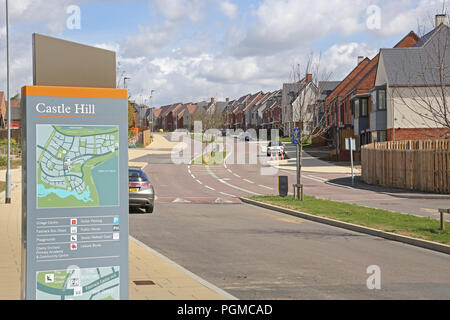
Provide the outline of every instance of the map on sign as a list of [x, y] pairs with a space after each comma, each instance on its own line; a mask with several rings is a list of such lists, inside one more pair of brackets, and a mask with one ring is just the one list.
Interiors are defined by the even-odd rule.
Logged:
[[36, 133], [37, 141], [37, 208], [59, 208], [82, 207], [119, 206], [119, 177], [118, 173], [119, 133], [119, 126], [91, 126], [37, 125]]
[[43, 271], [37, 272], [36, 283], [36, 299], [41, 300], [120, 300], [119, 275], [119, 267], [100, 267], [98, 268], [91, 268], [81, 269], [77, 268], [64, 270], [50, 271]]

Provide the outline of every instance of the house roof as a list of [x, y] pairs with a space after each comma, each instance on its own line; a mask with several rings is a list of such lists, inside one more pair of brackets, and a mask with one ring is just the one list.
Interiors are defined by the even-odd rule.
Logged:
[[160, 115], [161, 117], [165, 117], [170, 113], [175, 110], [178, 106], [183, 105], [180, 103], [170, 105], [161, 107], [162, 110]]
[[157, 108], [153, 108], [153, 112], [154, 118], [158, 118], [160, 116], [162, 109], [158, 108], [157, 110]]
[[[381, 53], [388, 82], [390, 86], [436, 86], [441, 84], [440, 77], [439, 66], [434, 64], [436, 57], [436, 53], [429, 49], [425, 48], [412, 48], [408, 49], [382, 49]], [[444, 65], [450, 65], [450, 54], [446, 54]], [[450, 85], [450, 79], [445, 76], [445, 85]]]
[[261, 91], [251, 96], [246, 102], [248, 102], [248, 104], [244, 105], [242, 109], [245, 112], [251, 109], [260, 99], [263, 95], [263, 92]]
[[[450, 31], [450, 27], [444, 24], [441, 24], [432, 30], [420, 39], [413, 48], [380, 49], [388, 82], [390, 86], [434, 86], [441, 85], [441, 75], [440, 71], [441, 61], [446, 66], [450, 65], [450, 45], [449, 41]], [[444, 75], [445, 85], [450, 85], [450, 78]]]
[[187, 109], [190, 115], [192, 115], [195, 111], [197, 109], [197, 105], [193, 104], [189, 104], [187, 107]]
[[328, 95], [332, 93], [341, 82], [342, 81], [319, 81], [318, 85], [321, 92], [320, 100], [325, 100]]

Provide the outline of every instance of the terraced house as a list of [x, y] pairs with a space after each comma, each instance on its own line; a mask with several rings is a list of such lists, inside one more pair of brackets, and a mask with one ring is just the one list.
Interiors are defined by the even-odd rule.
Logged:
[[[349, 151], [345, 150], [345, 139], [350, 137], [356, 139], [358, 151], [361, 144], [369, 143], [371, 140], [367, 132], [369, 125], [369, 114], [371, 111], [371, 96], [370, 92], [374, 86], [379, 58], [379, 53], [372, 59], [365, 57], [358, 56], [357, 65], [329, 95], [325, 101], [325, 109], [328, 115], [328, 122], [327, 120], [328, 131], [327, 135], [336, 149], [337, 160], [346, 161], [350, 160], [350, 155]], [[417, 42], [419, 38], [415, 33], [411, 31], [395, 46], [396, 48], [411, 47]], [[359, 153], [354, 156], [359, 160]]]

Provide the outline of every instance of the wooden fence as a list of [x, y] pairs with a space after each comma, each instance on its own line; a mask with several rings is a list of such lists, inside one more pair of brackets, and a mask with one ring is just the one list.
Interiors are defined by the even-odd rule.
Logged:
[[402, 141], [373, 143], [362, 147], [361, 151], [362, 177], [363, 181], [369, 184], [374, 184], [391, 187], [428, 192], [450, 194], [450, 140], [435, 140], [433, 141]]

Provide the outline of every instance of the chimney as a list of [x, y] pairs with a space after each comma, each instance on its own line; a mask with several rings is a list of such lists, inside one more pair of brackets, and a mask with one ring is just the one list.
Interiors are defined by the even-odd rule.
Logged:
[[306, 82], [312, 82], [312, 74], [306, 74]]
[[435, 27], [438, 27], [441, 23], [445, 25], [447, 25], [447, 15], [445, 14], [437, 14], [435, 17]]
[[363, 56], [358, 56], [357, 61], [357, 65], [358, 65], [362, 62], [364, 61], [365, 57]]

